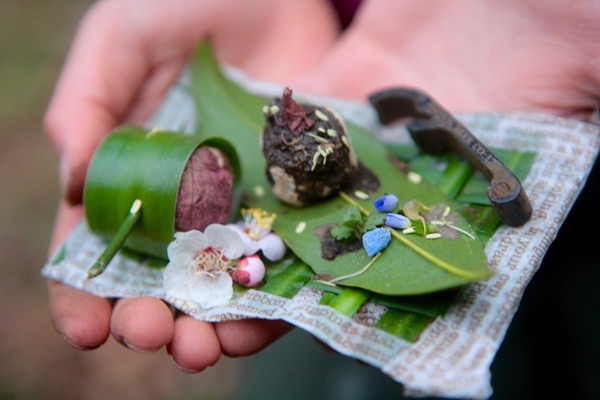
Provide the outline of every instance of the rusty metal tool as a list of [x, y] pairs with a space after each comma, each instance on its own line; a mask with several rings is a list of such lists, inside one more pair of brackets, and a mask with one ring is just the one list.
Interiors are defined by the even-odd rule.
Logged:
[[487, 192], [492, 205], [504, 224], [515, 227], [522, 226], [530, 219], [532, 212], [531, 203], [519, 180], [506, 165], [501, 162], [488, 148], [446, 110], [428, 95], [415, 89], [399, 87], [377, 92], [368, 98], [374, 107], [382, 124], [388, 125], [408, 118], [407, 128], [416, 144], [422, 151], [430, 153], [440, 153], [450, 151], [456, 151], [462, 155], [490, 180]]

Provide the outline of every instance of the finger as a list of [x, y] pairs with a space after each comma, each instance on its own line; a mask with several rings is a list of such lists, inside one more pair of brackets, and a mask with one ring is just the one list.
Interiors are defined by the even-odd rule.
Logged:
[[69, 287], [52, 280], [48, 281], [50, 319], [57, 332], [62, 335], [66, 342], [74, 347], [83, 350], [96, 348], [103, 344], [109, 336], [111, 305], [109, 301], [86, 292]]
[[114, 306], [110, 329], [115, 339], [127, 347], [137, 352], [144, 353], [152, 352], [157, 350], [171, 341], [173, 336], [173, 315], [169, 307], [159, 299], [150, 297], [144, 297], [142, 298], [133, 298], [119, 299]]
[[[48, 280], [49, 311], [51, 322], [54, 327], [71, 346], [80, 349], [93, 349], [104, 343], [109, 335], [111, 305], [109, 301], [86, 292], [69, 287], [52, 280]], [[54, 252], [81, 219], [82, 215], [82, 207], [78, 206], [72, 207], [61, 201], [50, 246], [50, 253]]]
[[83, 208], [80, 206], [71, 206], [61, 200], [57, 214], [48, 253], [52, 254], [56, 249], [66, 238], [73, 229], [80, 221], [83, 215]]
[[214, 329], [213, 324], [196, 320], [190, 316], [181, 314], [175, 319], [175, 328], [172, 342], [168, 346], [168, 350], [181, 370], [185, 372], [192, 373], [200, 372], [206, 368], [215, 364], [220, 358], [221, 350], [217, 336]]
[[247, 319], [247, 320], [219, 322], [215, 324], [215, 328], [221, 347], [222, 353], [228, 356], [233, 357], [245, 356], [253, 354], [263, 349], [283, 335], [291, 330], [293, 326], [283, 321], [275, 320]]

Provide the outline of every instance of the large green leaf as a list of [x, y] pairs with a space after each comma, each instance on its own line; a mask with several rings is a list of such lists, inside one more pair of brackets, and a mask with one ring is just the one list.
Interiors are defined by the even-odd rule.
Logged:
[[[315, 233], [316, 229], [327, 225], [340, 223], [349, 205], [342, 197], [336, 197], [305, 208], [296, 208], [279, 202], [270, 192], [265, 173], [265, 164], [259, 145], [259, 137], [263, 123], [262, 108], [269, 100], [251, 94], [236, 85], [223, 75], [214, 57], [210, 43], [206, 42], [199, 49], [193, 60], [192, 69], [195, 96], [200, 117], [200, 134], [204, 136], [220, 136], [231, 140], [239, 153], [243, 174], [242, 185], [246, 193], [245, 201], [247, 205], [265, 209], [278, 215], [274, 228], [298, 257], [308, 264], [316, 273], [337, 277], [344, 276], [361, 269], [371, 261], [364, 250], [356, 251], [328, 260], [322, 259], [320, 239]], [[399, 233], [377, 261], [362, 275], [338, 283], [344, 285], [357, 287], [388, 295], [399, 295], [427, 293], [461, 285], [487, 277], [490, 273], [481, 241], [464, 235], [454, 240], [430, 240], [418, 235], [405, 235]], [[417, 199], [427, 205], [447, 204], [455, 212], [451, 202], [438, 190], [427, 182], [413, 184], [389, 161], [387, 150], [368, 133], [348, 123], [348, 129], [360, 162], [376, 174], [381, 184], [380, 189], [368, 200], [354, 200], [366, 210], [374, 211], [372, 203], [375, 198], [386, 193], [397, 194], [401, 204], [413, 199]], [[473, 231], [459, 215], [456, 226], [467, 231]], [[297, 234], [299, 224], [305, 225], [305, 229]]]

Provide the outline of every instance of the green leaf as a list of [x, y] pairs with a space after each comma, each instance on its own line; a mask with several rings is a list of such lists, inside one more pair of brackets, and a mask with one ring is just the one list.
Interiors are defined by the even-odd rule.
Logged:
[[389, 310], [378, 320], [375, 326], [380, 329], [413, 343], [417, 341], [419, 336], [434, 318], [400, 310]]
[[64, 245], [62, 245], [59, 249], [55, 256], [53, 258], [51, 262], [52, 265], [57, 265], [64, 261], [65, 260], [66, 250], [66, 246]]
[[361, 289], [350, 288], [343, 290], [343, 291], [329, 302], [329, 306], [335, 309], [342, 314], [352, 317], [358, 310], [373, 294], [369, 292]]
[[467, 163], [452, 155], [452, 156], [447, 157], [447, 165], [442, 176], [441, 180], [437, 186], [440, 191], [450, 198], [455, 198], [461, 191], [465, 184], [472, 175], [474, 171], [473, 165]]
[[[499, 159], [521, 180], [525, 178], [535, 159], [536, 153], [532, 152], [519, 152], [502, 149], [495, 149], [494, 152]], [[461, 192], [456, 196], [456, 200], [462, 202], [467, 202], [473, 204], [490, 205], [490, 203], [487, 192], [489, 184], [489, 180], [480, 173], [476, 173], [464, 186]]]
[[395, 296], [375, 295], [371, 300], [372, 302], [391, 308], [420, 314], [434, 318], [445, 314], [460, 290], [452, 289], [424, 295], [406, 296]]
[[[370, 261], [364, 250], [347, 253], [328, 261], [321, 257], [320, 236], [316, 233], [325, 226], [338, 225], [343, 221], [349, 202], [340, 196], [303, 208], [297, 208], [281, 203], [271, 194], [265, 174], [265, 163], [259, 147], [259, 136], [263, 123], [262, 106], [270, 101], [248, 93], [224, 77], [214, 57], [210, 44], [206, 42], [199, 49], [192, 62], [192, 71], [198, 110], [201, 122], [200, 135], [221, 136], [233, 142], [239, 154], [243, 173], [242, 185], [245, 191], [245, 201], [247, 205], [265, 209], [278, 215], [273, 228], [286, 242], [293, 252], [317, 273], [334, 277], [345, 276], [363, 268]], [[394, 231], [394, 241], [366, 273], [344, 281], [344, 285], [357, 287], [388, 295], [421, 294], [458, 286], [487, 277], [490, 273], [481, 242], [464, 236], [456, 240], [429, 240], [417, 235], [403, 235]], [[375, 211], [371, 201], [387, 193], [395, 193], [403, 204], [412, 199], [418, 199], [426, 205], [449, 203], [446, 197], [426, 181], [415, 185], [388, 160], [387, 150], [368, 133], [347, 122], [348, 129], [360, 162], [376, 175], [381, 184], [379, 190], [368, 200], [351, 199], [350, 204], [359, 206], [369, 214]], [[460, 218], [455, 225], [462, 229], [473, 232], [466, 222]], [[305, 229], [300, 232], [296, 227], [303, 223]]]
[[373, 213], [368, 216], [364, 224], [363, 231], [364, 232], [374, 229], [377, 227], [384, 225], [386, 218], [387, 215], [385, 213], [377, 212], [378, 213]]
[[342, 218], [341, 225], [348, 228], [353, 229], [359, 226], [363, 223], [363, 217], [358, 206], [350, 206], [344, 214]]
[[337, 226], [333, 228], [330, 232], [331, 236], [337, 240], [340, 241], [349, 239], [353, 237], [354, 235], [354, 230], [346, 226], [340, 225], [342, 226]]
[[264, 292], [287, 298], [291, 298], [310, 280], [313, 275], [312, 270], [305, 264], [297, 259], [291, 264], [285, 259], [267, 266], [267, 274], [265, 278], [265, 283], [261, 286], [260, 290]]

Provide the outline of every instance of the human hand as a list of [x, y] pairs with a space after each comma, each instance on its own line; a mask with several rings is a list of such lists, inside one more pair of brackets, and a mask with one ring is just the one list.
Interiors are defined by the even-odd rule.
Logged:
[[447, 108], [455, 112], [534, 111], [587, 120], [600, 101], [600, 4], [593, 0], [540, 2], [535, 0], [517, 1], [487, 1], [467, 0], [444, 2], [370, 0], [363, 3], [354, 22], [326, 57], [296, 84], [312, 93], [363, 100], [372, 92], [392, 86], [412, 86], [426, 91]]
[[[248, 2], [213, 0], [179, 0], [170, 2], [141, 0], [105, 0], [96, 3], [86, 15], [80, 27], [46, 115], [45, 125], [49, 136], [61, 155], [61, 181], [65, 195], [57, 217], [51, 248], [51, 252], [60, 244], [82, 217], [81, 196], [85, 174], [90, 159], [99, 142], [116, 126], [123, 123], [143, 123], [152, 113], [167, 90], [179, 76], [188, 58], [201, 38], [210, 34], [220, 60], [240, 68], [253, 77], [283, 81], [292, 74], [300, 73], [323, 54], [337, 34], [337, 26], [327, 4], [321, 1], [285, 2], [266, 0]], [[142, 352], [153, 351], [165, 346], [181, 368], [187, 371], [199, 371], [216, 362], [221, 353], [236, 356], [254, 353], [288, 330], [289, 326], [282, 322], [250, 320], [212, 324], [197, 321], [188, 316], [176, 314], [162, 301], [152, 298], [106, 300], [50, 280], [48, 285], [51, 320], [57, 331], [76, 348], [89, 349], [101, 346], [111, 333], [120, 342], [132, 349]]]
[[[600, 91], [598, 9], [592, 1], [542, 3], [531, 1], [509, 3], [468, 1], [434, 4], [412, 1], [370, 0], [363, 5], [355, 22], [341, 38], [334, 42], [336, 32], [330, 15], [324, 8], [309, 14], [279, 10], [271, 28], [261, 32], [263, 40], [252, 40], [252, 19], [246, 11], [239, 10], [237, 19], [217, 24], [204, 3], [196, 13], [190, 12], [198, 2], [178, 0], [184, 15], [163, 17], [164, 12], [142, 18], [142, 29], [125, 25], [138, 19], [139, 5], [133, 0], [129, 14], [115, 13], [116, 1], [104, 0], [97, 8], [112, 8], [113, 12], [92, 11], [86, 19], [48, 114], [49, 133], [67, 160], [63, 182], [71, 200], [77, 200], [87, 162], [98, 141], [116, 124], [127, 121], [139, 122], [144, 120], [176, 77], [199, 38], [207, 33], [213, 34], [221, 60], [240, 67], [255, 77], [286, 84], [300, 91], [362, 100], [372, 92], [386, 87], [403, 85], [417, 87], [428, 92], [452, 111], [539, 111], [584, 119], [598, 103]], [[283, 325], [274, 326], [261, 320], [207, 325], [183, 316], [173, 318], [165, 304], [155, 299], [118, 300], [114, 306], [105, 300], [50, 282], [50, 304], [52, 319], [58, 331], [76, 346], [93, 348], [105, 341], [111, 330], [117, 339], [135, 349], [147, 351], [166, 345], [179, 365], [188, 370], [200, 370], [218, 359], [219, 354], [242, 355], [259, 350], [288, 328]], [[56, 238], [63, 239], [82, 212], [64, 205], [57, 221]], [[260, 19], [273, 16], [268, 9], [259, 9]], [[136, 48], [143, 62], [128, 54]], [[203, 12], [204, 25], [197, 22], [199, 12]], [[107, 65], [105, 58], [108, 53], [114, 61]], [[71, 143], [81, 130], [82, 138]], [[160, 26], [160, 36], [151, 31]], [[173, 20], [179, 21], [176, 27], [168, 24]]]

